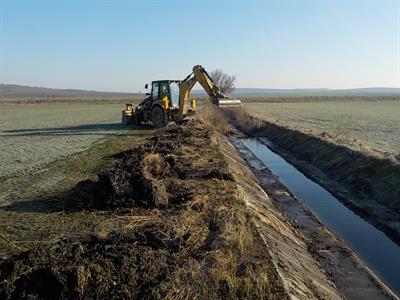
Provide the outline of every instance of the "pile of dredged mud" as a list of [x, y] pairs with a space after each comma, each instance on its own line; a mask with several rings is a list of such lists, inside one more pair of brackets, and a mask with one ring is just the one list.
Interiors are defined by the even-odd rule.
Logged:
[[226, 164], [219, 153], [213, 149], [203, 149], [203, 156], [192, 152], [197, 152], [196, 148], [200, 139], [210, 140], [210, 131], [192, 127], [193, 131], [179, 127], [163, 131], [149, 139], [149, 143], [113, 156], [119, 160], [113, 167], [98, 174], [98, 181], [88, 180], [81, 182], [64, 196], [64, 206], [66, 211], [101, 209], [142, 206], [143, 207], [162, 207], [182, 203], [191, 198], [192, 193], [187, 181], [191, 179], [210, 179], [214, 178], [232, 180], [232, 177], [227, 170]]
[[185, 299], [200, 298], [256, 298], [283, 299], [287, 298], [283, 285], [249, 217], [220, 149], [218, 133], [201, 122], [167, 128], [158, 132], [143, 145], [115, 155], [117, 161], [113, 167], [99, 173], [96, 181], [87, 180], [78, 184], [64, 195], [65, 210], [71, 213], [81, 210], [110, 210], [118, 214], [130, 214], [130, 218], [145, 217], [147, 222], [138, 223], [122, 232], [115, 232], [106, 237], [100, 237], [89, 234], [79, 238], [67, 238], [54, 244], [44, 245], [8, 258], [0, 262], [0, 299], [105, 299], [113, 298], [146, 299], [169, 298]]

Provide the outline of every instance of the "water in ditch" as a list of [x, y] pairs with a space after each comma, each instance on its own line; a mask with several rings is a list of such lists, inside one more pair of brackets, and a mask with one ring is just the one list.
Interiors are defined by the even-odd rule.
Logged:
[[329, 192], [319, 185], [308, 178], [294, 167], [277, 154], [270, 150], [266, 145], [272, 145], [267, 139], [262, 138], [262, 142], [253, 138], [242, 139], [243, 144], [275, 174], [279, 177], [282, 183], [301, 201], [308, 206], [319, 219], [323, 223], [347, 242], [350, 246], [366, 264], [378, 274], [380, 278], [394, 290], [398, 294], [400, 294], [400, 247], [392, 241], [382, 232], [351, 211]]

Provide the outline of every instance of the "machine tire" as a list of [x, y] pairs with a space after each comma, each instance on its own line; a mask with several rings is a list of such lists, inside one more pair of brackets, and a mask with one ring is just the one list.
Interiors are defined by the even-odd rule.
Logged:
[[129, 122], [127, 117], [123, 112], [122, 115], [121, 124], [124, 126], [128, 125]]
[[137, 126], [138, 126], [142, 125], [143, 121], [143, 111], [137, 108], [136, 109], [134, 115], [133, 124]]
[[163, 127], [167, 125], [164, 111], [160, 106], [156, 106], [152, 109], [151, 116], [151, 121], [154, 127], [159, 128]]

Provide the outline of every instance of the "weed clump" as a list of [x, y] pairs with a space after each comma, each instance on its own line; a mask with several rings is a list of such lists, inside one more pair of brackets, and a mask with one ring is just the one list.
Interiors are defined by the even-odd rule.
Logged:
[[395, 157], [399, 162], [400, 160], [400, 147], [398, 147], [394, 152]]
[[215, 129], [224, 134], [228, 134], [232, 132], [232, 128], [222, 109], [218, 108], [217, 106], [207, 102], [203, 104], [203, 111], [202, 111], [200, 116], [200, 120], [209, 126]]
[[236, 107], [238, 108], [234, 108], [228, 109], [223, 111], [225, 117], [231, 124], [244, 133], [249, 135], [260, 129], [261, 125], [262, 125], [261, 122], [254, 117], [250, 115], [246, 108], [242, 107]]

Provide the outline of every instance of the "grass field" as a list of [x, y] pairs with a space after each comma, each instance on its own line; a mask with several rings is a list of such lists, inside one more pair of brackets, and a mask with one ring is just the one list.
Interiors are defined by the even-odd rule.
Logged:
[[47, 104], [11, 105], [0, 105], [0, 256], [5, 253], [10, 253], [52, 241], [63, 236], [76, 235], [81, 233], [103, 231], [106, 227], [115, 228], [115, 218], [107, 213], [80, 212], [75, 214], [64, 214], [58, 206], [57, 197], [80, 181], [89, 178], [95, 179], [98, 171], [110, 165], [114, 161], [108, 156], [137, 144], [153, 130], [138, 130], [121, 128], [120, 121], [121, 104], [90, 104], [86, 103], [62, 104]]
[[245, 105], [253, 114], [264, 119], [293, 128], [330, 138], [353, 146], [365, 148], [371, 148], [381, 152], [394, 152], [399, 151], [400, 143], [400, 101], [360, 101], [304, 102], [299, 101], [295, 102], [261, 102], [245, 103]]
[[35, 171], [54, 160], [86, 149], [97, 141], [110, 136], [130, 134], [120, 126], [120, 117], [123, 104], [83, 104], [75, 103], [73, 104], [32, 104], [0, 105], [0, 177], [7, 177], [22, 171]]
[[[61, 104], [47, 103], [45, 104], [30, 104], [0, 105], [0, 205], [23, 197], [23, 185], [33, 184], [30, 178], [40, 178], [39, 174], [45, 174], [54, 166], [53, 162], [62, 161], [68, 162], [73, 154], [80, 153], [93, 147], [101, 148], [105, 141], [114, 140], [113, 145], [136, 136], [140, 136], [143, 132], [122, 127], [120, 123], [120, 116], [123, 105], [119, 104], [93, 104], [85, 103]], [[40, 190], [45, 191], [47, 187], [55, 185], [66, 176], [61, 168], [58, 173], [54, 169], [55, 174], [39, 184]], [[88, 160], [80, 163], [82, 165], [90, 162], [90, 158], [84, 158]]]

